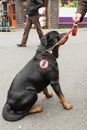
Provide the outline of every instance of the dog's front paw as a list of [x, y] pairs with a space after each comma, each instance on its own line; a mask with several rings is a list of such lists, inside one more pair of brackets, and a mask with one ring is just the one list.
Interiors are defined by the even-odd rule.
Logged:
[[48, 91], [47, 87], [46, 87], [43, 92], [43, 95], [44, 93], [47, 98], [50, 98], [54, 95], [52, 93]]
[[35, 107], [30, 109], [29, 112], [30, 114], [34, 113], [38, 113], [43, 111], [43, 107], [41, 106], [37, 106]]
[[47, 93], [49, 94], [45, 96], [48, 98], [54, 97], [53, 96], [53, 95], [50, 91], [50, 93]]
[[74, 107], [70, 104], [66, 103], [62, 105], [64, 106], [64, 108], [68, 110], [72, 109]]

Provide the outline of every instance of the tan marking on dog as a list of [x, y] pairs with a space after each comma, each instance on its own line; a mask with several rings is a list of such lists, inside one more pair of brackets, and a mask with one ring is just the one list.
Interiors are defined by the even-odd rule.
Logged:
[[33, 114], [31, 113], [38, 113], [42, 111], [44, 109], [40, 106], [36, 106], [36, 107], [30, 109], [29, 112], [29, 113]]
[[49, 92], [47, 88], [45, 88], [43, 92], [47, 98], [49, 98], [53, 96], [53, 94]]
[[63, 107], [68, 110], [72, 109], [74, 107], [72, 105], [67, 103], [64, 97], [65, 96], [60, 95], [62, 96], [58, 96], [60, 100], [60, 103], [62, 103]]

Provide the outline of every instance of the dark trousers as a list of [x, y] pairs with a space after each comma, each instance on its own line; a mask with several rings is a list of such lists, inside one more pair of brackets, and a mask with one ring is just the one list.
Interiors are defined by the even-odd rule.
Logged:
[[27, 18], [26, 24], [24, 30], [23, 37], [21, 43], [22, 44], [26, 44], [27, 42], [28, 37], [30, 30], [32, 26], [32, 24], [34, 24], [39, 37], [41, 39], [43, 35], [43, 32], [42, 32], [39, 20], [39, 16], [37, 15], [35, 16], [31, 16]]

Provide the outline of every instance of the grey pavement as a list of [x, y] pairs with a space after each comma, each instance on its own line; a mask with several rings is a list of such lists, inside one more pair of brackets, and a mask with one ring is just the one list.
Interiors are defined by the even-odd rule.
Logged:
[[[11, 32], [0, 32], [0, 130], [86, 130], [87, 128], [87, 29], [79, 29], [77, 35], [78, 36], [72, 37], [74, 36], [70, 35], [68, 41], [64, 45], [60, 47], [59, 54], [59, 58], [57, 59], [59, 66], [60, 77], [60, 81], [61, 87], [67, 101], [73, 105], [73, 109], [68, 111], [68, 110], [63, 109], [63, 108], [56, 96], [51, 87], [49, 85], [49, 91], [53, 91], [53, 97], [49, 99], [46, 99], [42, 92], [38, 96], [38, 100], [35, 105], [39, 105], [43, 106], [43, 112], [36, 114], [29, 115], [25, 117], [21, 120], [16, 122], [9, 122], [5, 121], [2, 117], [2, 108], [5, 102], [6, 102], [7, 92], [14, 77], [20, 70], [33, 56], [34, 55], [38, 45], [39, 45], [39, 41], [38, 36], [36, 32], [36, 30], [32, 29], [29, 36], [28, 40], [27, 47], [23, 48], [20, 48], [15, 45], [20, 42], [22, 37], [23, 31], [24, 30], [18, 30]], [[64, 30], [59, 30], [60, 33], [69, 31], [66, 29], [62, 29]], [[45, 33], [51, 31], [50, 29], [48, 30], [44, 29], [43, 31], [45, 35]], [[57, 29], [52, 29], [55, 30]]]

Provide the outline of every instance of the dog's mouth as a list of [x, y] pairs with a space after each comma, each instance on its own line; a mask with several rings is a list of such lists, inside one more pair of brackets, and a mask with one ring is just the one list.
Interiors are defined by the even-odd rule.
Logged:
[[58, 36], [58, 38], [55, 38], [54, 42], [55, 40], [55, 45], [53, 45], [59, 47], [59, 46], [64, 44], [68, 39], [68, 36], [66, 36], [66, 33], [62, 33], [61, 35], [60, 33], [60, 41]]

